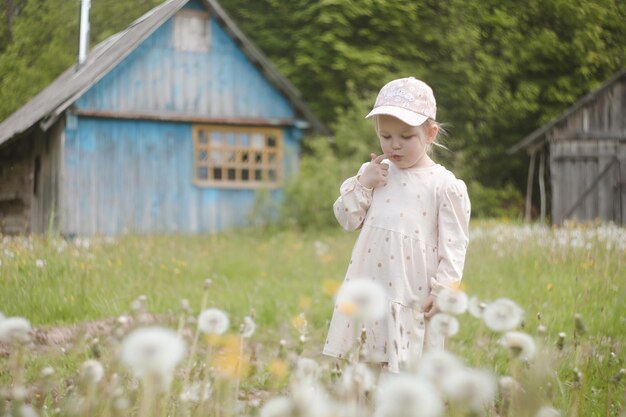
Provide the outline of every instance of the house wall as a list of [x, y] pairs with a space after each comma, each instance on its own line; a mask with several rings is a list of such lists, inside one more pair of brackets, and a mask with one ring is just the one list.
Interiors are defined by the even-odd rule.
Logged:
[[[66, 129], [62, 218], [62, 229], [65, 234], [88, 235], [98, 234], [111, 235], [128, 232], [137, 233], [183, 233], [214, 232], [241, 225], [247, 224], [249, 212], [255, 201], [256, 190], [205, 188], [193, 185], [192, 169], [193, 143], [191, 136], [192, 124], [175, 122], [122, 120], [71, 116], [77, 120], [67, 123], [76, 127]], [[283, 129], [286, 176], [296, 170], [299, 134], [295, 128]], [[281, 190], [274, 190], [274, 197], [279, 197]]]
[[[294, 111], [289, 101], [271, 85], [219, 25], [215, 18], [211, 16], [208, 26], [210, 43], [208, 52], [191, 52], [177, 50], [174, 46], [174, 18], [170, 18], [142, 43], [122, 62], [80, 98], [75, 105], [77, 110], [92, 110], [148, 114], [179, 115], [212, 118], [240, 118], [293, 119]], [[185, 12], [199, 8], [193, 2], [184, 7]]]
[[[290, 102], [271, 85], [212, 17], [207, 28], [210, 32], [210, 46], [207, 52], [177, 51], [173, 44], [174, 18], [170, 19], [130, 53], [128, 57], [83, 95], [66, 114], [62, 193], [63, 197], [61, 229], [65, 234], [78, 235], [133, 233], [181, 233], [214, 232], [247, 223], [249, 213], [255, 202], [256, 191], [252, 189], [207, 188], [193, 185], [193, 156], [192, 121], [205, 124], [216, 118], [226, 118], [231, 122], [256, 120], [271, 124], [273, 120], [293, 120], [295, 112]], [[296, 170], [301, 132], [298, 128], [282, 125], [285, 179]], [[197, 2], [189, 2], [185, 10], [203, 11]], [[274, 199], [280, 198], [281, 189], [271, 191]]]
[[34, 137], [30, 134], [0, 148], [0, 234], [24, 234], [30, 232], [31, 205], [33, 186], [33, 159]]
[[552, 203], [552, 222], [556, 224], [562, 224], [564, 220], [573, 219], [582, 222], [592, 222], [598, 219], [622, 224], [626, 223], [626, 141], [612, 141], [571, 140], [550, 144], [550, 160]]
[[587, 103], [579, 108], [546, 134], [550, 142], [555, 142], [587, 137], [597, 140], [604, 138], [613, 139], [617, 136], [626, 136], [626, 77], [622, 77]]
[[572, 113], [547, 133], [549, 141], [552, 202], [552, 222], [559, 225], [567, 219], [589, 222], [597, 219], [624, 224], [626, 220], [626, 77], [622, 77], [588, 102]]
[[62, 152], [64, 129], [64, 122], [62, 118], [46, 132], [40, 132], [35, 135], [33, 146], [33, 180], [31, 214], [30, 220], [31, 233], [45, 233], [49, 228], [58, 226], [59, 206], [59, 195], [62, 163]]

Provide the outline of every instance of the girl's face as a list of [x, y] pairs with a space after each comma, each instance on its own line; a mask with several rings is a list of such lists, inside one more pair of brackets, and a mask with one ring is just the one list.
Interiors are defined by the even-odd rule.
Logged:
[[392, 116], [386, 115], [379, 115], [377, 118], [377, 131], [382, 151], [398, 167], [403, 169], [417, 167], [426, 167], [433, 164], [432, 159], [428, 156], [427, 151], [428, 147], [432, 144], [436, 136], [438, 129], [436, 126], [429, 127], [426, 123], [420, 126], [411, 126]]

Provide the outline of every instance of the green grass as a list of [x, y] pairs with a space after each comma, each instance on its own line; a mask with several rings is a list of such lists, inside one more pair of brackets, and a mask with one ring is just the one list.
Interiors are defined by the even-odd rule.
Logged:
[[[0, 244], [0, 310], [6, 316], [25, 316], [35, 326], [55, 326], [113, 317], [130, 312], [130, 303], [140, 295], [147, 295], [149, 311], [174, 317], [180, 313], [180, 299], [188, 299], [196, 312], [200, 307], [204, 280], [210, 277], [213, 282], [209, 294], [209, 305], [221, 308], [230, 313], [233, 329], [237, 328], [243, 317], [254, 310], [258, 327], [257, 339], [271, 352], [282, 337], [294, 344], [298, 335], [291, 323], [292, 318], [304, 310], [311, 328], [307, 354], [318, 356], [334, 302], [323, 289], [330, 280], [341, 281], [357, 234], [335, 230], [319, 232], [267, 231], [250, 230], [213, 236], [163, 236], [155, 237], [123, 236], [114, 240], [94, 239], [88, 247], [52, 238], [6, 239]], [[486, 301], [508, 296], [525, 310], [524, 330], [536, 336], [539, 323], [548, 329], [540, 339], [546, 346], [554, 347], [559, 332], [567, 333], [567, 347], [557, 357], [558, 376], [564, 393], [555, 397], [559, 407], [565, 409], [570, 399], [570, 382], [574, 367], [585, 366], [585, 416], [603, 415], [609, 379], [624, 365], [624, 346], [626, 330], [626, 232], [622, 229], [580, 227], [551, 230], [492, 222], [472, 223], [472, 237], [465, 267], [464, 290]], [[472, 365], [489, 367], [502, 376], [508, 369], [508, 357], [497, 345], [497, 337], [484, 329], [475, 318], [463, 316], [460, 334], [450, 340], [449, 349], [463, 357]], [[588, 332], [578, 340], [580, 346], [593, 346], [589, 364], [575, 361], [574, 316], [582, 314]], [[46, 360], [70, 372], [72, 360], [46, 352], [31, 357], [31, 374], [45, 365]], [[315, 241], [329, 246], [327, 252], [318, 254]], [[618, 394], [614, 416], [622, 405]], [[37, 259], [45, 260], [45, 267], [36, 266]], [[623, 393], [624, 385], [622, 381], [615, 392]], [[74, 363], [85, 359], [84, 350]], [[617, 358], [609, 362], [612, 351]]]

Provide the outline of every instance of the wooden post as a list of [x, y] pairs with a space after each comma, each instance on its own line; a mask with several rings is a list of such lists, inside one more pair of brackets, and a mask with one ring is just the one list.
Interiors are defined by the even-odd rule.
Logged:
[[540, 201], [540, 220], [542, 224], [545, 224], [546, 208], [546, 203], [545, 180], [545, 154], [546, 150], [544, 146], [541, 151], [540, 155], [539, 170], [538, 175], [539, 179]]
[[527, 182], [526, 198], [525, 207], [525, 221], [530, 223], [531, 219], [532, 199], [533, 183], [535, 164], [536, 151], [530, 155], [530, 159], [529, 168]]

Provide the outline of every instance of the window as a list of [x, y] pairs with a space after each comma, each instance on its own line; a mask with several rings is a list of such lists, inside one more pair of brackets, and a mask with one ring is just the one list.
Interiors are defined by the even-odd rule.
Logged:
[[209, 17], [208, 13], [186, 10], [176, 13], [174, 20], [174, 46], [176, 50], [194, 52], [209, 52]]
[[282, 150], [282, 133], [280, 129], [266, 128], [255, 128], [224, 126], [194, 126], [193, 131], [194, 153], [194, 184], [201, 186], [212, 186], [230, 188], [253, 188], [263, 186], [276, 187], [282, 185], [283, 173]]

